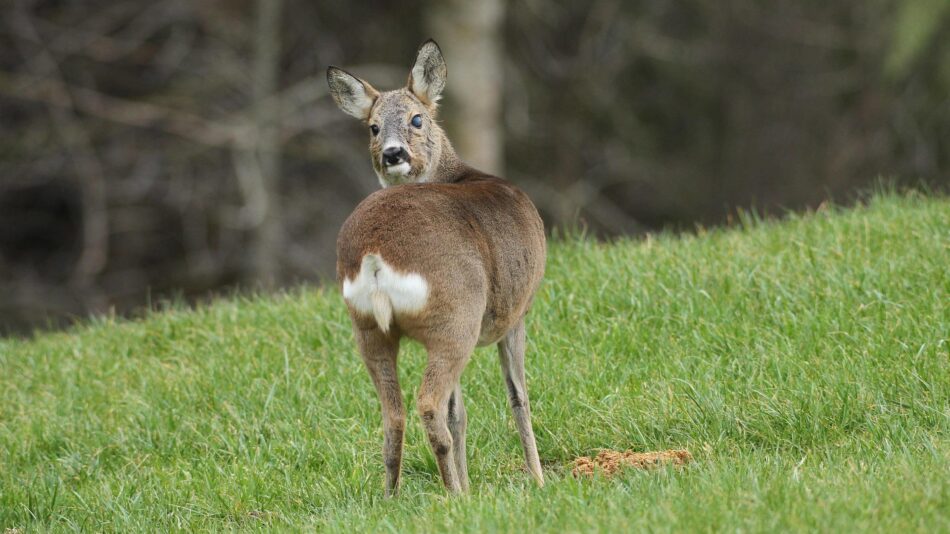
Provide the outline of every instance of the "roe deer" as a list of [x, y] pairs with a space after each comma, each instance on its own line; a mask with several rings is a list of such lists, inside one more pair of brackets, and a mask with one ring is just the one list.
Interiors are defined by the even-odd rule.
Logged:
[[406, 417], [397, 372], [397, 353], [402, 336], [420, 341], [429, 356], [416, 402], [445, 487], [452, 494], [469, 489], [465, 444], [467, 420], [459, 378], [475, 347], [497, 343], [508, 394], [529, 471], [539, 485], [544, 483], [531, 422], [524, 370], [525, 316], [543, 276], [546, 246], [542, 222], [534, 205], [525, 194], [504, 180], [473, 169], [461, 161], [435, 119], [437, 103], [446, 81], [447, 68], [438, 45], [430, 39], [420, 47], [405, 88], [384, 92], [338, 68], [329, 66], [327, 74], [331, 95], [343, 111], [365, 122], [369, 129], [372, 164], [383, 187], [360, 203], [342, 226], [337, 243], [337, 272], [360, 352], [380, 398], [384, 433], [383, 456], [386, 473], [386, 495], [398, 492]]

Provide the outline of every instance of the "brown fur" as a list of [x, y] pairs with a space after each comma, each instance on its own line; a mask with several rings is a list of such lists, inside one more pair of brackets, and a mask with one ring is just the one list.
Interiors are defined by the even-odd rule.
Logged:
[[[421, 341], [438, 335], [445, 321], [457, 321], [455, 308], [474, 302], [483, 303], [478, 312], [480, 345], [497, 342], [526, 312], [543, 274], [545, 251], [543, 225], [533, 205], [524, 193], [503, 180], [470, 170], [454, 182], [395, 186], [375, 192], [362, 202], [349, 217], [340, 231], [337, 248], [339, 281], [356, 278], [363, 257], [369, 253], [378, 253], [398, 271], [422, 273], [430, 285], [429, 306], [415, 317], [396, 317], [395, 326], [408, 336]], [[373, 317], [357, 315], [356, 322], [362, 328], [376, 327]]]
[[[413, 73], [423, 72], [428, 78], [414, 82], [411, 74], [408, 88], [378, 94], [369, 84], [337, 70], [328, 72], [332, 87], [342, 84], [344, 90], [334, 95], [341, 107], [355, 115], [365, 114], [368, 123], [388, 123], [370, 143], [375, 169], [381, 173], [379, 137], [403, 132], [412, 156], [407, 180], [427, 182], [395, 185], [376, 192], [360, 203], [343, 225], [337, 242], [337, 270], [339, 283], [356, 279], [366, 254], [377, 254], [397, 272], [421, 274], [430, 288], [425, 306], [416, 313], [392, 314], [392, 324], [379, 325], [378, 315], [360, 313], [348, 304], [359, 349], [379, 393], [384, 416], [384, 461], [387, 473], [386, 494], [393, 494], [398, 488], [405, 416], [396, 370], [399, 341], [404, 335], [422, 343], [430, 356], [416, 402], [444, 482], [450, 493], [468, 488], [465, 442], [466, 417], [459, 378], [475, 346], [497, 343], [508, 393], [531, 475], [543, 483], [530, 417], [524, 372], [525, 316], [543, 275], [546, 248], [542, 222], [529, 197], [508, 182], [470, 168], [459, 160], [441, 128], [434, 121], [435, 104], [444, 85], [445, 68], [439, 49], [431, 40], [421, 47]], [[373, 98], [370, 109], [362, 109], [346, 92], [363, 90]], [[425, 113], [423, 128], [403, 127], [415, 113]]]

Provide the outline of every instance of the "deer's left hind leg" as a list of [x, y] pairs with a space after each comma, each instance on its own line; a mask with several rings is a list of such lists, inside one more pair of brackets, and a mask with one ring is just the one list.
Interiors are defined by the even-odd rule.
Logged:
[[358, 346], [368, 371], [377, 390], [382, 412], [384, 437], [383, 450], [383, 459], [386, 471], [385, 495], [392, 497], [398, 492], [403, 446], [403, 439], [405, 427], [405, 415], [397, 371], [397, 358], [399, 346], [399, 339], [386, 335], [376, 328], [365, 330], [355, 329]]

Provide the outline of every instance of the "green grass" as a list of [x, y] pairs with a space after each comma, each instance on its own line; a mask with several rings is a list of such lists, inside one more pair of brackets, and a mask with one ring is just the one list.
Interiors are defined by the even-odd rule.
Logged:
[[[535, 427], [548, 484], [537, 489], [526, 476], [494, 349], [479, 349], [463, 377], [470, 419], [468, 448], [473, 492], [460, 498], [445, 498], [419, 420], [409, 418], [402, 493], [395, 501], [382, 498], [381, 430], [376, 395], [356, 353], [343, 304], [335, 289], [307, 288], [272, 297], [230, 299], [192, 311], [174, 308], [133, 322], [104, 319], [29, 340], [0, 340], [0, 528], [109, 531], [221, 530], [440, 531], [833, 531], [950, 532], [950, 202], [944, 197], [879, 195], [857, 208], [791, 216], [780, 222], [741, 221], [737, 228], [606, 244], [572, 238], [551, 244], [547, 275], [529, 320], [528, 372]], [[688, 468], [626, 473], [616, 479], [573, 480], [571, 459], [605, 448], [651, 450], [686, 447], [697, 459]], [[410, 407], [425, 359], [420, 347], [404, 343], [400, 371]]]

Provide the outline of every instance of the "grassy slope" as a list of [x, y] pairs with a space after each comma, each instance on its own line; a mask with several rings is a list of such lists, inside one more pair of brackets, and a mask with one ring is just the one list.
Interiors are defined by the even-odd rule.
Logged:
[[[538, 490], [527, 480], [493, 349], [479, 349], [463, 378], [470, 416], [469, 447], [473, 494], [457, 499], [444, 499], [418, 419], [410, 418], [401, 498], [382, 500], [381, 435], [375, 393], [355, 352], [343, 306], [334, 290], [304, 290], [277, 297], [220, 302], [197, 311], [171, 310], [136, 323], [103, 321], [28, 341], [0, 341], [0, 527], [110, 530], [299, 527], [350, 531], [533, 530], [583, 531], [643, 526], [655, 530], [950, 530], [950, 201], [912, 197], [877, 196], [866, 208], [793, 217], [780, 223], [750, 223], [743, 229], [608, 245], [573, 240], [551, 246], [547, 278], [530, 319], [529, 386], [548, 486]], [[689, 469], [629, 473], [615, 480], [574, 481], [567, 470], [573, 457], [605, 448], [649, 450], [688, 447], [698, 459]], [[425, 357], [418, 346], [404, 344], [401, 369], [406, 397], [411, 399]]]

